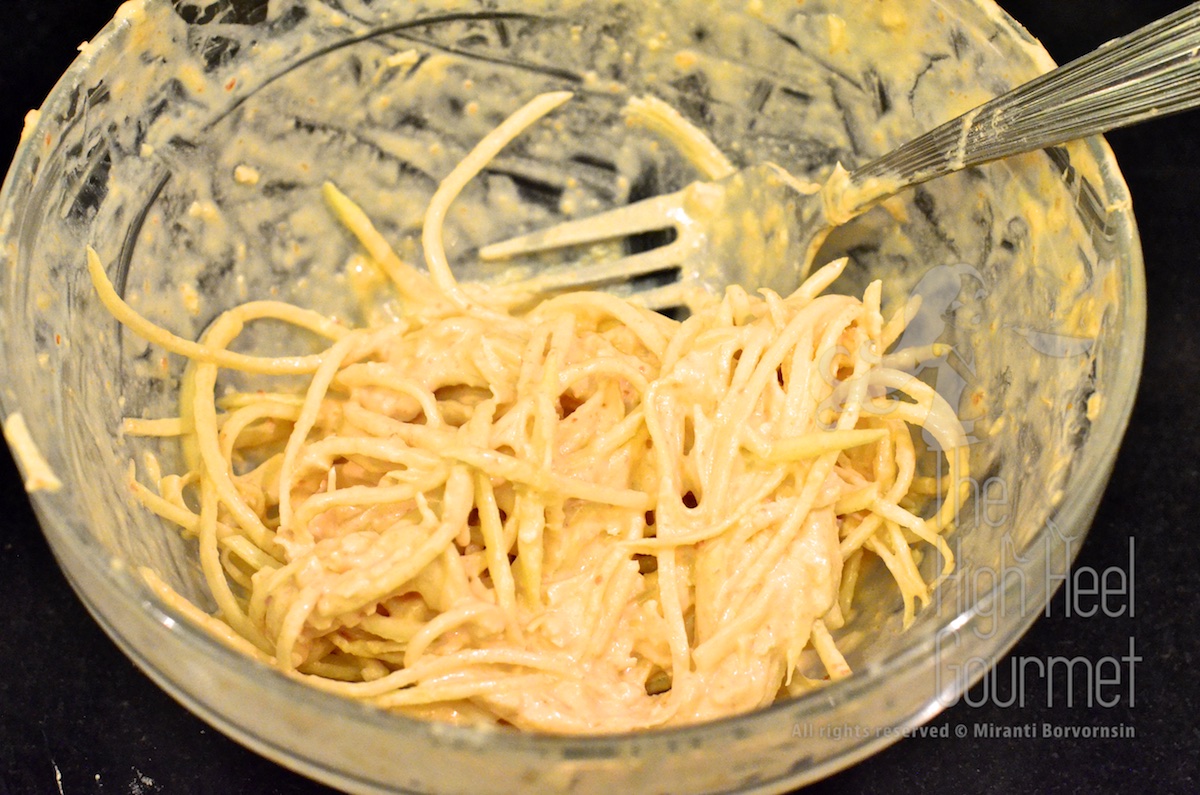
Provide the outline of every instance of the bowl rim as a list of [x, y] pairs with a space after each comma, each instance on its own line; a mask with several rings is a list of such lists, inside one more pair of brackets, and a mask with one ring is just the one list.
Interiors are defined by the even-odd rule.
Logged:
[[[88, 534], [79, 535], [54, 509], [53, 497], [42, 492], [30, 494], [41, 527], [61, 565], [68, 545], [92, 575], [115, 585], [129, 608], [145, 611], [183, 644], [231, 671], [238, 679], [258, 679], [262, 687], [279, 688], [288, 698], [319, 709], [335, 720], [367, 724], [444, 744], [471, 747], [486, 743], [491, 751], [539, 752], [553, 760], [576, 748], [582, 756], [637, 755], [638, 748], [667, 740], [686, 742], [753, 728], [766, 718], [789, 713], [794, 720], [816, 715], [886, 686], [890, 675], [929, 656], [933, 636], [915, 633], [888, 657], [873, 661], [851, 677], [753, 711], [696, 724], [617, 734], [559, 735], [447, 724], [408, 717], [315, 689], [237, 652], [165, 606], [127, 566], [114, 568], [107, 547]], [[1070, 538], [1081, 541], [1086, 534], [1099, 497], [1105, 487], [1133, 409], [1141, 373], [1146, 331], [1146, 303], [1143, 253], [1127, 187], [1109, 145], [1099, 136], [1086, 140], [1087, 149], [1100, 166], [1105, 187], [1118, 203], [1112, 213], [1128, 278], [1118, 299], [1126, 323], [1121, 330], [1126, 340], [1108, 380], [1112, 388], [1064, 484], [1062, 501], [1050, 512], [1062, 526], [1079, 531]], [[160, 686], [204, 719], [278, 762], [326, 780], [353, 778], [367, 787], [394, 786], [394, 782], [381, 781], [296, 757], [288, 748], [274, 745], [191, 698], [153, 668], [93, 603], [66, 565], [62, 567], [77, 595], [117, 646]], [[42, 106], [48, 107], [82, 85], [99, 53], [118, 42], [128, 22], [128, 13], [165, 0], [129, 0], [83, 51], [56, 83]], [[901, 738], [898, 732], [845, 747], [835, 757], [797, 774], [756, 785], [765, 791], [780, 784], [814, 780], [843, 769]], [[0, 193], [0, 211], [13, 209], [20, 183], [38, 157], [34, 144], [49, 128], [50, 114], [43, 114], [22, 138]], [[1040, 43], [992, 0], [974, 0], [963, 7], [991, 15], [1031, 49], [1031, 57], [1047, 56]], [[1042, 602], [997, 632], [998, 642], [992, 647], [993, 663], [1009, 651], [1041, 614]], [[926, 723], [947, 706], [936, 699], [906, 721], [909, 728]], [[10, 398], [0, 390], [0, 414], [6, 417], [21, 410], [22, 396]], [[975, 601], [957, 614], [954, 623], [967, 623], [981, 614], [981, 604]], [[0, 232], [0, 251], [16, 245], [12, 228], [6, 224]], [[0, 381], [7, 381], [12, 364], [0, 356]], [[1067, 548], [1069, 564], [1078, 553], [1081, 543]], [[1048, 603], [1060, 582], [1046, 590]], [[1003, 597], [1016, 588], [1010, 584]]]

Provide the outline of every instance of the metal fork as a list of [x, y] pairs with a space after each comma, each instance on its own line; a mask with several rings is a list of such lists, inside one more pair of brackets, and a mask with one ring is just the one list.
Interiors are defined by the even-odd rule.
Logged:
[[[608, 261], [549, 266], [513, 286], [535, 295], [582, 288], [601, 288], [628, 295], [650, 308], [696, 305], [702, 295], [720, 294], [728, 284], [765, 287], [787, 295], [799, 285], [819, 247], [832, 229], [908, 187], [979, 164], [1081, 138], [1195, 107], [1200, 103], [1200, 1], [1038, 77], [942, 125], [850, 173], [839, 172], [822, 188], [808, 187], [774, 164], [753, 165], [719, 181], [693, 183], [685, 189], [484, 247], [480, 258], [490, 261], [674, 228], [674, 242], [656, 249]], [[630, 286], [633, 277], [678, 268], [675, 282], [645, 289]]]

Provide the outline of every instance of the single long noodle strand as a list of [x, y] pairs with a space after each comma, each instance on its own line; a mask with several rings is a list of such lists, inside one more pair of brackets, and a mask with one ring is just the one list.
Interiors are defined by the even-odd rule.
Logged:
[[479, 142], [473, 150], [443, 179], [428, 206], [424, 220], [422, 243], [429, 273], [437, 289], [460, 310], [467, 310], [473, 306], [458, 286], [450, 268], [442, 238], [442, 231], [450, 206], [465, 187], [504, 148], [522, 132], [541, 118], [563, 104], [574, 95], [570, 92], [563, 91], [539, 95], [511, 116]]
[[[214, 349], [170, 333], [141, 316], [121, 298], [106, 275], [103, 264], [95, 250], [89, 247], [87, 251], [87, 264], [94, 288], [103, 305], [116, 319], [140, 337], [169, 351], [194, 360], [214, 364], [229, 369], [272, 375], [302, 375], [314, 372], [321, 361], [319, 357], [256, 357], [225, 350]], [[295, 307], [269, 314], [268, 305], [260, 305], [255, 318], [236, 317], [240, 321], [272, 316], [312, 330], [317, 327], [329, 328], [322, 323], [311, 322], [316, 314]]]
[[336, 344], [323, 355], [321, 365], [317, 370], [306, 394], [305, 403], [295, 424], [286, 448], [280, 475], [279, 513], [281, 527], [294, 531], [292, 527], [291, 492], [292, 476], [297, 455], [316, 421], [324, 396], [346, 356], [357, 340], [351, 336]]
[[671, 142], [707, 180], [720, 180], [732, 175], [736, 170], [722, 151], [701, 131], [682, 116], [679, 112], [663, 101], [653, 96], [631, 98], [623, 111], [627, 123], [648, 129]]
[[274, 665], [275, 660], [248, 640], [227, 622], [220, 621], [198, 609], [195, 605], [164, 582], [158, 574], [148, 567], [141, 567], [139, 573], [150, 589], [161, 601], [213, 635], [232, 648], [266, 665]]
[[[232, 479], [232, 474], [219, 442], [215, 401], [215, 388], [218, 368], [211, 363], [192, 361], [189, 366], [194, 393], [191, 408], [195, 444], [206, 476], [205, 482], [210, 483], [215, 494], [255, 544], [265, 551], [272, 552], [274, 541], [273, 534], [238, 491]], [[241, 324], [233, 314], [224, 313], [214, 323], [204, 338], [205, 345], [215, 351], [224, 350], [242, 329]]]
[[404, 301], [419, 305], [429, 302], [434, 293], [429, 278], [401, 260], [387, 241], [377, 230], [366, 213], [333, 183], [327, 181], [322, 188], [322, 196], [339, 221], [354, 234], [371, 258], [386, 274]]
[[147, 419], [127, 418], [123, 422], [122, 429], [125, 434], [132, 436], [159, 437], [170, 437], [183, 435], [187, 430], [180, 418]]
[[218, 499], [215, 488], [207, 481], [201, 481], [201, 509], [198, 531], [200, 564], [208, 587], [216, 602], [222, 618], [235, 631], [255, 646], [265, 651], [271, 647], [266, 638], [247, 618], [228, 585], [220, 560], [217, 536], [217, 513]]

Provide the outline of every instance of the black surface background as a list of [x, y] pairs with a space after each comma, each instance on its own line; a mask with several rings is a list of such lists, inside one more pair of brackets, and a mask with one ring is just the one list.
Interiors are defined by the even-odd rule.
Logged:
[[[1198, 605], [1200, 486], [1200, 310], [1195, 303], [1200, 281], [1200, 114], [1158, 121], [1108, 136], [1130, 185], [1144, 246], [1150, 309], [1145, 372], [1133, 420], [1093, 529], [1083, 546], [1077, 565], [1129, 571], [1129, 538], [1136, 544], [1135, 618], [1067, 617], [1063, 593], [1014, 651], [1015, 655], [1099, 658], [1127, 654], [1130, 637], [1136, 640], [1134, 701], [1126, 693], [1113, 709], [1066, 706], [1061, 693], [1049, 707], [1044, 681], [1029, 684], [1025, 708], [957, 704], [933, 721], [950, 735], [949, 739], [911, 738], [812, 788], [813, 792], [909, 790], [1200, 792], [1200, 711]], [[63, 579], [37, 527], [7, 452], [0, 453], [0, 795], [31, 793], [316, 793], [329, 791], [246, 751], [186, 712], [135, 669], [90, 619]], [[75, 55], [75, 45], [97, 33], [119, 4], [113, 0], [2, 0], [0, 24], [0, 162], [10, 161], [27, 109], [37, 107]], [[1009, 0], [1003, 4], [1062, 62], [1183, 5], [1177, 1]], [[973, 737], [976, 725], [1132, 726], [1136, 737], [1124, 739], [990, 739]], [[953, 737], [960, 724], [969, 730], [965, 740]]]

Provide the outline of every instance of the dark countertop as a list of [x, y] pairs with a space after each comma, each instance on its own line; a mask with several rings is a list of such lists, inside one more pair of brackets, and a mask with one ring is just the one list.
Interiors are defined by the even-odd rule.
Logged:
[[[1200, 792], [1200, 623], [1196, 614], [1200, 545], [1192, 536], [1200, 522], [1200, 238], [1200, 115], [1158, 121], [1109, 136], [1132, 192], [1145, 253], [1150, 311], [1144, 376], [1133, 420], [1093, 528], [1076, 564], [1100, 572], [1112, 566], [1132, 577], [1134, 616], [1069, 616], [1063, 591], [1013, 653], [1016, 657], [1123, 657], [1134, 643], [1137, 660], [1132, 692], [1122, 692], [1115, 706], [1087, 708], [1077, 687], [1072, 706], [1035, 677], [1025, 682], [1025, 705], [1002, 708], [980, 691], [946, 711], [931, 723], [951, 736], [908, 739], [811, 789], [815, 792], [868, 792], [888, 790]], [[329, 793], [238, 746], [185, 711], [134, 668], [88, 616], [60, 573], [35, 523], [10, 458], [0, 452], [0, 606], [0, 795], [35, 793]], [[5, 0], [0, 44], [0, 161], [9, 162], [27, 109], [38, 106], [81, 43], [99, 30], [119, 4], [114, 0]], [[1061, 62], [1183, 5], [1179, 0], [1059, 0], [1002, 2]], [[1126, 727], [1120, 739], [1045, 737], [1047, 727], [1064, 735], [1079, 727]], [[985, 737], [979, 727], [1028, 727], [1036, 737]], [[1011, 658], [998, 666], [1004, 677], [1016, 669]]]

